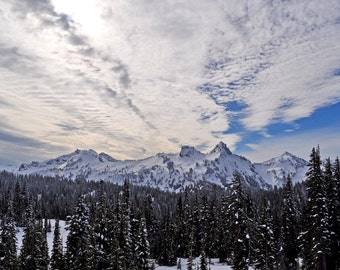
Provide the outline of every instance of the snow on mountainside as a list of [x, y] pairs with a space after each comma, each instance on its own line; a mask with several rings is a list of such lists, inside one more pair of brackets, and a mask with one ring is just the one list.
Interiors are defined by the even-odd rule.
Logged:
[[256, 170], [262, 177], [265, 181], [272, 186], [282, 186], [285, 182], [285, 180], [290, 173], [293, 183], [299, 182], [304, 178], [308, 168], [308, 163], [306, 160], [299, 158], [288, 152], [284, 152], [281, 156], [271, 159], [262, 163], [258, 163], [254, 164]]
[[17, 170], [16, 166], [12, 164], [9, 164], [0, 162], [0, 171], [16, 172]]
[[179, 154], [170, 154], [160, 153], [154, 156], [141, 160], [129, 160], [119, 161], [103, 153], [98, 154], [93, 150], [76, 150], [75, 152], [42, 162], [35, 161], [28, 164], [22, 164], [17, 173], [24, 174], [31, 174], [35, 173], [44, 175], [59, 176], [67, 177], [72, 179], [103, 180], [121, 183], [127, 178], [133, 184], [157, 187], [162, 189], [179, 190], [188, 185], [194, 184], [200, 181], [204, 181], [218, 185], [227, 186], [233, 177], [233, 173], [239, 173], [243, 178], [245, 183], [252, 188], [257, 188], [268, 189], [274, 185], [281, 186], [284, 182], [284, 177], [290, 172], [295, 183], [302, 180], [307, 167], [307, 162], [288, 153], [260, 164], [252, 164], [247, 158], [233, 154], [223, 142], [220, 142], [212, 151], [206, 154], [200, 152], [193, 147], [187, 146], [183, 146]]

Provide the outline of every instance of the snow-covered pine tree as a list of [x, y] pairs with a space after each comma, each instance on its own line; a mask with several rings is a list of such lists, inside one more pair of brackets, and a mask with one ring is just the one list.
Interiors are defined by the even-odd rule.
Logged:
[[27, 220], [26, 216], [26, 211], [28, 208], [28, 200], [26, 186], [25, 182], [21, 188], [20, 184], [18, 180], [15, 185], [14, 192], [13, 205], [14, 213], [14, 217], [15, 221], [18, 226], [22, 226], [26, 225], [25, 223]]
[[182, 265], [181, 258], [178, 258], [177, 263], [177, 270], [182, 270]]
[[90, 242], [91, 224], [90, 226], [89, 210], [84, 200], [84, 196], [80, 195], [68, 228], [69, 232], [67, 239], [66, 259], [66, 263], [69, 270], [85, 269], [83, 270], [91, 269], [92, 262], [90, 260], [90, 252], [93, 247], [91, 247]]
[[100, 180], [99, 193], [99, 201], [96, 207], [93, 229], [94, 233], [93, 234], [93, 243], [94, 247], [93, 254], [93, 258], [95, 266], [94, 265], [95, 269], [107, 269], [108, 265], [107, 260], [109, 252], [109, 247], [108, 224], [107, 209], [108, 209], [106, 196], [104, 190], [104, 182]]
[[200, 254], [201, 248], [201, 237], [202, 225], [200, 221], [201, 221], [201, 213], [200, 211], [201, 207], [199, 198], [197, 193], [195, 193], [192, 208], [192, 212], [191, 225], [193, 229], [193, 243], [194, 241], [193, 250], [193, 256], [197, 258]]
[[160, 244], [159, 242], [160, 251], [160, 255], [158, 259], [158, 263], [161, 265], [171, 266], [175, 266], [176, 264], [175, 248], [175, 243], [173, 235], [174, 229], [175, 231], [174, 224], [171, 222], [170, 217], [168, 212], [164, 217], [162, 222], [161, 225], [161, 229], [160, 234], [161, 232], [162, 240]]
[[199, 266], [200, 265], [199, 269], [202, 270], [208, 270], [208, 263], [205, 251], [203, 250], [202, 249], [200, 256], [200, 262]]
[[176, 257], [184, 257], [186, 252], [186, 244], [187, 239], [185, 239], [185, 228], [184, 211], [183, 206], [182, 195], [180, 194], [178, 198], [175, 216], [176, 218], [175, 222], [176, 224], [175, 228], [176, 228], [175, 236], [176, 246]]
[[232, 265], [233, 269], [237, 270], [241, 270], [248, 269], [250, 262], [249, 254], [250, 244], [250, 235], [248, 229], [247, 210], [246, 199], [246, 195], [243, 189], [242, 180], [240, 174], [234, 174], [231, 186], [231, 194], [229, 200], [231, 202], [228, 209], [228, 213], [230, 233], [230, 242], [232, 246]]
[[54, 233], [53, 244], [52, 248], [50, 265], [50, 269], [55, 270], [62, 270], [66, 269], [65, 266], [64, 262], [63, 245], [60, 230], [59, 220], [58, 218], [55, 222]]
[[123, 257], [120, 259], [123, 259], [122, 263], [122, 267], [128, 269], [133, 269], [135, 260], [132, 244], [131, 211], [130, 190], [130, 184], [128, 180], [124, 180], [123, 191], [119, 195], [118, 207], [119, 215], [119, 223], [120, 227], [119, 234], [120, 232], [119, 239], [119, 245], [122, 250]]
[[190, 203], [189, 198], [189, 191], [187, 186], [184, 191], [184, 196], [183, 215], [183, 230], [184, 228], [183, 234], [183, 238], [185, 242], [184, 244], [185, 246], [185, 252], [184, 257], [188, 257], [187, 258], [191, 255], [192, 256], [193, 249], [193, 245], [192, 240], [190, 237], [192, 236], [192, 219]]
[[229, 197], [225, 196], [224, 195], [221, 199], [219, 213], [219, 217], [217, 229], [218, 229], [218, 253], [219, 261], [222, 263], [227, 262], [227, 259], [231, 257], [231, 245], [229, 240], [231, 239], [231, 235], [229, 231], [230, 227], [229, 228], [230, 223], [229, 222], [228, 212], [230, 202], [229, 201]]
[[330, 241], [329, 220], [328, 205], [326, 193], [326, 187], [321, 168], [321, 161], [319, 148], [313, 148], [310, 157], [309, 168], [306, 174], [307, 178], [306, 181], [308, 201], [307, 199], [306, 219], [308, 223], [305, 226], [304, 230], [301, 234], [301, 238], [303, 242], [303, 265], [304, 269], [311, 269], [324, 270], [328, 269], [327, 266], [328, 259], [330, 252]]
[[209, 203], [209, 207], [207, 215], [207, 220], [208, 224], [207, 229], [207, 243], [209, 243], [206, 247], [207, 256], [209, 259], [209, 263], [211, 259], [211, 258], [215, 258], [218, 257], [218, 245], [219, 241], [218, 236], [218, 217], [219, 215], [217, 211], [218, 208], [217, 203], [218, 203], [215, 190], [214, 191], [213, 195]]
[[334, 255], [336, 259], [336, 261], [335, 259], [337, 269], [340, 269], [340, 162], [338, 157], [337, 157], [334, 162], [333, 167], [332, 165], [333, 177], [334, 187], [336, 191], [336, 198], [337, 198], [336, 202], [335, 211], [336, 211], [335, 216], [337, 217], [334, 232], [335, 233], [334, 237], [337, 241], [337, 250], [335, 254]]
[[144, 216], [140, 218], [139, 225], [138, 240], [136, 244], [136, 266], [138, 270], [150, 270], [150, 248], [148, 238], [147, 230]]
[[297, 213], [297, 209], [296, 202], [293, 195], [293, 189], [292, 182], [290, 174], [288, 174], [285, 184], [283, 188], [283, 199], [282, 220], [280, 237], [279, 246], [279, 268], [283, 270], [297, 269], [298, 265], [297, 258], [299, 253], [298, 246], [297, 238], [299, 233], [297, 230], [297, 219], [298, 221]]
[[270, 206], [270, 202], [265, 198], [263, 198], [262, 207], [260, 211], [259, 221], [257, 230], [258, 230], [257, 236], [256, 261], [256, 267], [260, 269], [274, 269], [276, 261], [277, 249], [276, 243], [273, 230], [273, 218], [272, 211]]
[[[41, 268], [38, 269], [48, 269], [50, 259], [49, 257], [49, 253], [47, 239], [47, 228], [43, 227], [43, 223], [41, 218], [38, 223], [38, 237], [40, 244], [41, 262]], [[44, 267], [46, 266], [47, 268]]]
[[256, 229], [253, 228], [257, 228], [257, 224], [258, 220], [257, 216], [257, 212], [255, 208], [252, 196], [251, 196], [250, 192], [245, 192], [246, 198], [246, 224], [248, 252], [248, 264], [252, 264], [255, 263], [256, 243], [255, 245], [256, 233]]
[[43, 229], [41, 220], [37, 221], [35, 215], [31, 201], [29, 204], [26, 214], [27, 221], [26, 222], [26, 227], [24, 228], [24, 232], [22, 245], [19, 258], [20, 264], [20, 269], [31, 270], [41, 269], [42, 270], [48, 269], [49, 260], [48, 259], [48, 252], [47, 248], [46, 235]]
[[152, 194], [147, 194], [146, 198], [144, 200], [143, 209], [143, 213], [145, 218], [146, 226], [148, 233], [148, 237], [150, 245], [150, 254], [154, 259], [157, 249], [157, 238], [159, 230], [159, 226], [158, 221], [156, 215], [153, 199], [154, 198], [150, 195]]
[[125, 261], [123, 252], [119, 244], [119, 237], [120, 233], [119, 226], [117, 219], [117, 215], [118, 215], [117, 211], [113, 209], [108, 209], [108, 245], [109, 249], [108, 254], [108, 265], [109, 263], [107, 270], [125, 270]]
[[324, 165], [324, 178], [326, 189], [326, 193], [328, 206], [329, 222], [329, 231], [331, 235], [330, 240], [330, 252], [327, 265], [328, 269], [337, 269], [337, 263], [339, 256], [339, 244], [338, 239], [339, 217], [340, 212], [339, 209], [340, 205], [339, 204], [339, 196], [337, 188], [337, 184], [334, 176], [333, 175], [332, 164], [330, 158], [327, 158]]
[[188, 257], [187, 266], [187, 270], [193, 270], [193, 244], [194, 246], [193, 239], [193, 233], [192, 230], [189, 234], [188, 249]]
[[1, 229], [0, 240], [0, 269], [17, 269], [17, 251], [16, 244], [17, 240], [16, 235], [16, 227], [13, 214], [13, 210], [11, 200], [7, 201], [8, 206], [7, 213], [3, 216], [2, 223], [0, 229]]
[[208, 240], [208, 235], [210, 231], [209, 222], [209, 215], [208, 200], [206, 195], [204, 194], [201, 199], [200, 220], [201, 229], [200, 234], [200, 246], [201, 250], [200, 251], [200, 255], [201, 257], [203, 253], [205, 260], [207, 256], [207, 250], [208, 244], [207, 246]]

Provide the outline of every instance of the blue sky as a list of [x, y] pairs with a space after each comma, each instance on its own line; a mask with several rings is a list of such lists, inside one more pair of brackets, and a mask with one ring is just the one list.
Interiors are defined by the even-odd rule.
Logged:
[[118, 159], [139, 159], [161, 152], [178, 152], [181, 145], [191, 145], [206, 153], [220, 141], [224, 141], [232, 151], [258, 163], [287, 151], [307, 159], [312, 147], [320, 145], [322, 156], [334, 158], [340, 153], [340, 94], [340, 2], [336, 0], [322, 2], [315, 0], [270, 1], [266, 0], [229, 0], [188, 0], [184, 1], [160, 0], [119, 1], [101, 0], [9, 0], [0, 4], [0, 27], [7, 30], [0, 32], [0, 160], [22, 162], [47, 159], [79, 149], [94, 149], [99, 152], [105, 152]]

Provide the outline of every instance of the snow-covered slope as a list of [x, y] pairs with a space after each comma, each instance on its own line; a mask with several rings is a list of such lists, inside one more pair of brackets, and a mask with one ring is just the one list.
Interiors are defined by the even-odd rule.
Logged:
[[16, 172], [17, 171], [17, 167], [13, 164], [3, 163], [0, 160], [0, 171]]
[[183, 146], [179, 154], [170, 154], [160, 153], [154, 156], [141, 160], [131, 160], [119, 161], [103, 153], [98, 154], [93, 150], [76, 150], [75, 152], [42, 162], [32, 162], [28, 164], [22, 164], [18, 170], [19, 174], [36, 174], [67, 177], [73, 179], [102, 180], [120, 183], [127, 179], [134, 184], [158, 187], [162, 189], [179, 190], [188, 185], [194, 184], [200, 181], [204, 181], [218, 185], [227, 186], [233, 177], [233, 173], [239, 173], [243, 177], [244, 181], [249, 187], [267, 189], [274, 185], [282, 186], [285, 177], [289, 171], [295, 183], [302, 180], [307, 167], [307, 162], [288, 153], [260, 164], [252, 164], [247, 158], [233, 154], [223, 142], [220, 142], [213, 150], [205, 154], [190, 146]]
[[280, 156], [261, 163], [254, 164], [256, 172], [261, 175], [265, 182], [273, 186], [282, 186], [284, 183], [289, 173], [292, 178], [293, 183], [299, 182], [304, 178], [307, 171], [308, 167], [307, 168], [308, 163], [306, 160], [299, 158], [288, 152], [285, 152]]

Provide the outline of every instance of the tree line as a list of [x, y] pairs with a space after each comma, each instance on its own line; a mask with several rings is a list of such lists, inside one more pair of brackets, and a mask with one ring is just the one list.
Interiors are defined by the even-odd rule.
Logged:
[[[0, 173], [0, 216], [1, 222], [0, 233], [0, 269], [11, 269], [154, 269], [156, 264], [182, 267], [180, 258], [188, 258], [186, 267], [190, 270], [196, 269], [193, 260], [200, 256], [199, 269], [204, 270], [209, 269], [210, 258], [216, 258], [232, 266], [233, 269], [247, 269], [250, 265], [257, 269], [340, 269], [340, 165], [338, 157], [332, 162], [329, 158], [322, 162], [319, 148], [313, 148], [310, 157], [309, 166], [305, 182], [293, 185], [289, 172], [284, 187], [270, 190], [249, 190], [240, 175], [235, 174], [229, 187], [223, 188], [211, 185], [186, 187], [183, 192], [173, 193], [153, 188], [133, 186], [126, 180], [122, 186], [101, 181], [95, 182], [81, 180], [71, 181], [61, 178], [43, 177], [38, 175], [30, 176], [19, 176], [5, 172]], [[53, 229], [54, 237], [52, 251], [48, 252], [46, 236], [48, 231], [52, 230], [49, 219], [57, 219]], [[68, 234], [65, 247], [62, 243], [59, 220], [67, 220]], [[22, 247], [18, 253], [16, 235], [17, 225], [24, 228]]]

